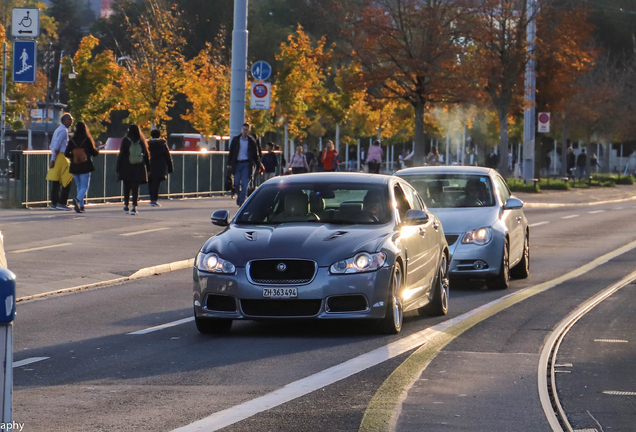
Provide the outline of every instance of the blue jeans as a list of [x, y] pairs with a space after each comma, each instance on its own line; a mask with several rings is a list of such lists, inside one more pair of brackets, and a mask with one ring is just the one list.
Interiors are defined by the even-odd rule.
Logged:
[[250, 170], [251, 167], [249, 162], [240, 162], [237, 164], [236, 171], [234, 176], [235, 184], [235, 190], [238, 192], [237, 203], [240, 207], [246, 199], [247, 193], [247, 189], [249, 184]]
[[73, 176], [75, 180], [77, 189], [77, 198], [80, 207], [84, 207], [84, 199], [87, 192], [89, 188], [91, 173], [87, 173], [83, 174], [74, 174]]

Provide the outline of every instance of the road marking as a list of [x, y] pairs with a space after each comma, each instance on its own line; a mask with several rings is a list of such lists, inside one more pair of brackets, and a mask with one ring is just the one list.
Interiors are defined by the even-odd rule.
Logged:
[[59, 247], [68, 246], [73, 244], [71, 243], [64, 243], [60, 244], [52, 245], [32, 248], [12, 251], [7, 252], [10, 253], [16, 254], [29, 252], [43, 250]]
[[194, 317], [190, 317], [179, 320], [145, 329], [133, 332], [127, 333], [127, 335], [142, 335], [172, 327], [194, 321]]
[[636, 396], [636, 392], [624, 391], [604, 391], [601, 393], [609, 395], [626, 396]]
[[13, 363], [13, 368], [15, 368], [23, 366], [41, 361], [49, 359], [51, 357], [34, 357], [32, 358], [28, 358], [23, 360], [17, 361]]
[[623, 207], [616, 207], [618, 208], [614, 208], [614, 210], [622, 210], [625, 208]]
[[213, 432], [303, 396], [398, 356], [413, 349], [418, 348], [403, 364], [398, 367], [382, 385], [368, 406], [359, 429], [362, 432], [370, 430], [380, 431], [389, 430], [394, 413], [400, 411], [393, 408], [401, 402], [400, 398], [421, 374], [433, 357], [446, 345], [456, 337], [480, 322], [522, 301], [590, 271], [616, 257], [636, 248], [635, 241], [593, 260], [587, 264], [550, 281], [512, 293], [451, 319], [398, 340], [367, 353], [287, 385], [282, 388], [243, 403], [215, 413], [200, 420], [174, 430], [173, 432]]
[[135, 232], [120, 234], [120, 236], [131, 236], [161, 231], [171, 229], [167, 227], [163, 227], [165, 228], [159, 228], [144, 230]]
[[587, 212], [590, 214], [596, 214], [605, 212], [605, 210], [595, 210], [597, 211], [593, 211]]
[[567, 216], [561, 218], [563, 219], [569, 219], [578, 217], [581, 215], [575, 214], [573, 215], [571, 215]]
[[551, 223], [548, 221], [544, 221], [535, 223], [529, 225], [529, 227], [535, 227]]
[[565, 363], [561, 364], [556, 364], [555, 367], [573, 367], [573, 364], [571, 363]]
[[626, 340], [621, 340], [603, 339], [594, 339], [594, 342], [614, 343], [628, 343], [628, 341]]

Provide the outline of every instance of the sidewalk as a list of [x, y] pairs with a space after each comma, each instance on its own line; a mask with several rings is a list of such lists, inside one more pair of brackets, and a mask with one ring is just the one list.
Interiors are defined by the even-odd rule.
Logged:
[[514, 195], [523, 200], [530, 208], [540, 208], [568, 206], [586, 206], [601, 205], [610, 202], [617, 203], [631, 201], [636, 201], [636, 185], [618, 185], [614, 188], [604, 188], [572, 189], [569, 191], [562, 191], [546, 190], [538, 194], [532, 193], [514, 193]]

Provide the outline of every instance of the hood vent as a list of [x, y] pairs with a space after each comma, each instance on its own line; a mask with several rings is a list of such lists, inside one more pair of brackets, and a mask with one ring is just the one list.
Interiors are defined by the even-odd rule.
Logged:
[[323, 239], [323, 241], [329, 241], [334, 239], [339, 238], [347, 234], [349, 232], [345, 231], [338, 231], [330, 236]]
[[250, 231], [252, 232], [246, 232], [245, 234], [245, 238], [249, 241], [256, 241], [257, 239], [257, 233], [254, 231]]

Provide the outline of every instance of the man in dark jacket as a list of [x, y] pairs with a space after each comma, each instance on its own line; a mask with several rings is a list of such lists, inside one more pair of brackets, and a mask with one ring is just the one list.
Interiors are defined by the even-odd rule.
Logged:
[[580, 180], [584, 177], [587, 177], [587, 169], [586, 163], [587, 165], [587, 159], [586, 150], [584, 147], [581, 152], [577, 157], [576, 162], [578, 173], [579, 180]]
[[566, 164], [567, 168], [568, 178], [571, 179], [575, 178], [575, 173], [574, 173], [576, 162], [576, 157], [575, 155], [572, 147], [568, 147], [567, 151], [566, 160]]
[[151, 131], [151, 140], [147, 142], [150, 155], [150, 168], [149, 183], [150, 205], [154, 207], [161, 207], [157, 202], [161, 182], [166, 180], [168, 174], [173, 172], [173, 162], [167, 145], [165, 139], [160, 139], [161, 133], [157, 129]]
[[274, 143], [270, 142], [267, 145], [267, 153], [262, 158], [262, 163], [265, 169], [263, 177], [263, 181], [267, 181], [275, 176], [276, 167], [278, 166], [278, 158], [274, 151]]
[[257, 145], [254, 139], [249, 136], [250, 127], [249, 123], [245, 123], [242, 128], [241, 135], [234, 137], [231, 142], [228, 160], [228, 166], [234, 176], [235, 188], [238, 192], [237, 205], [241, 206], [244, 202], [247, 196], [247, 190], [255, 168], [260, 168], [261, 164]]

